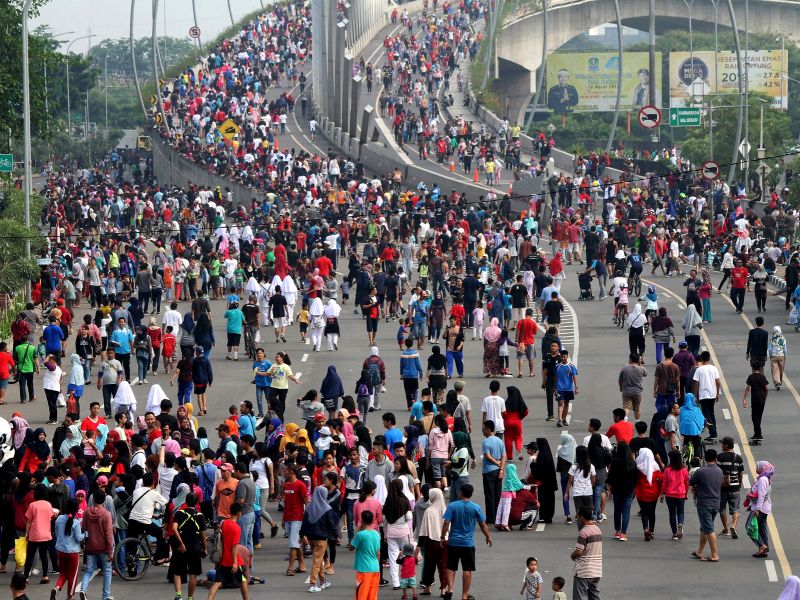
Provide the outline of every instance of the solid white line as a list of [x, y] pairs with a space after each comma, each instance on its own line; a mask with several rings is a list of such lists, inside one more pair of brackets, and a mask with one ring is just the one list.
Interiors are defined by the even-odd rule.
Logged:
[[751, 482], [750, 478], [748, 474], [743, 474], [742, 479], [742, 483], [744, 487], [748, 489], [751, 488]]
[[777, 582], [778, 578], [775, 566], [773, 560], [766, 560], [765, 565], [769, 582]]
[[731, 418], [731, 414], [729, 409], [725, 408], [722, 409], [722, 410], [724, 418], [727, 420], [730, 420]]
[[580, 339], [579, 336], [579, 325], [576, 312], [575, 311], [571, 304], [562, 297], [561, 299], [568, 310], [575, 328], [575, 337], [573, 350], [571, 359], [573, 364], [577, 367], [579, 360]]
[[545, 529], [545, 523], [541, 522], [538, 522], [536, 528], [536, 532], [543, 532]]
[[569, 425], [571, 422], [571, 414], [568, 414], [566, 420], [567, 424]]
[[573, 404], [571, 401], [568, 405], [568, 414], [572, 414]]
[[309, 355], [307, 354], [309, 353], [304, 353], [301, 358], [301, 362], [303, 362], [307, 361]]

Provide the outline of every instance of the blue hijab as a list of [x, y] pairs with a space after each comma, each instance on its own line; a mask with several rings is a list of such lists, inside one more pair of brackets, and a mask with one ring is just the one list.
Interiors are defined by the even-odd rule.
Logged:
[[705, 420], [701, 410], [697, 405], [695, 397], [693, 393], [686, 393], [683, 404], [680, 410], [680, 421], [679, 430], [681, 435], [697, 436], [701, 434], [704, 428]]
[[320, 387], [320, 394], [322, 399], [335, 399], [344, 396], [344, 392], [343, 385], [334, 365], [330, 365], [327, 370], [327, 373]]

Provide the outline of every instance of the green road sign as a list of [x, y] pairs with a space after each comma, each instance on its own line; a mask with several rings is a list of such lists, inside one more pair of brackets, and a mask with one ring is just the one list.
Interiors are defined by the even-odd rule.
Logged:
[[13, 154], [0, 154], [0, 173], [11, 173], [13, 170]]
[[701, 109], [698, 107], [678, 107], [678, 108], [669, 108], [669, 125], [672, 127], [686, 127], [701, 126]]

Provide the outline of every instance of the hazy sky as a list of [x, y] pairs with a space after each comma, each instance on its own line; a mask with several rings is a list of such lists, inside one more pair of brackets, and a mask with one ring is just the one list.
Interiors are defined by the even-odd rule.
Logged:
[[[94, 44], [105, 38], [128, 38], [130, 22], [130, 0], [51, 0], [43, 8], [40, 15], [33, 23], [32, 29], [41, 25], [48, 25], [53, 34], [71, 31], [75, 33], [58, 38], [67, 41], [91, 33], [97, 36], [91, 39]], [[166, 34], [176, 37], [188, 37], [188, 30], [194, 24], [191, 0], [159, 0], [158, 35]], [[195, 0], [198, 14], [198, 21], [203, 41], [210, 40], [231, 24], [226, 2], [222, 0]], [[135, 37], [150, 36], [152, 27], [152, 2], [148, 0], [137, 0], [134, 27]], [[231, 0], [233, 15], [236, 20], [260, 7], [260, 0]], [[87, 40], [81, 40], [72, 47], [73, 52], [87, 52]]]

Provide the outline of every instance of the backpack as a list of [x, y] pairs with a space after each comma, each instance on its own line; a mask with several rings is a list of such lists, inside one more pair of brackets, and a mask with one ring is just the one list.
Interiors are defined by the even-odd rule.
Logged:
[[365, 382], [362, 382], [358, 384], [357, 393], [358, 396], [370, 396], [370, 394], [368, 386]]
[[368, 369], [369, 383], [374, 386], [379, 386], [382, 382], [379, 365], [376, 361], [369, 364]]
[[221, 529], [222, 525], [220, 525], [214, 532], [212, 539], [210, 554], [210, 559], [212, 560], [213, 564], [218, 565], [221, 560], [223, 552], [223, 546]]

